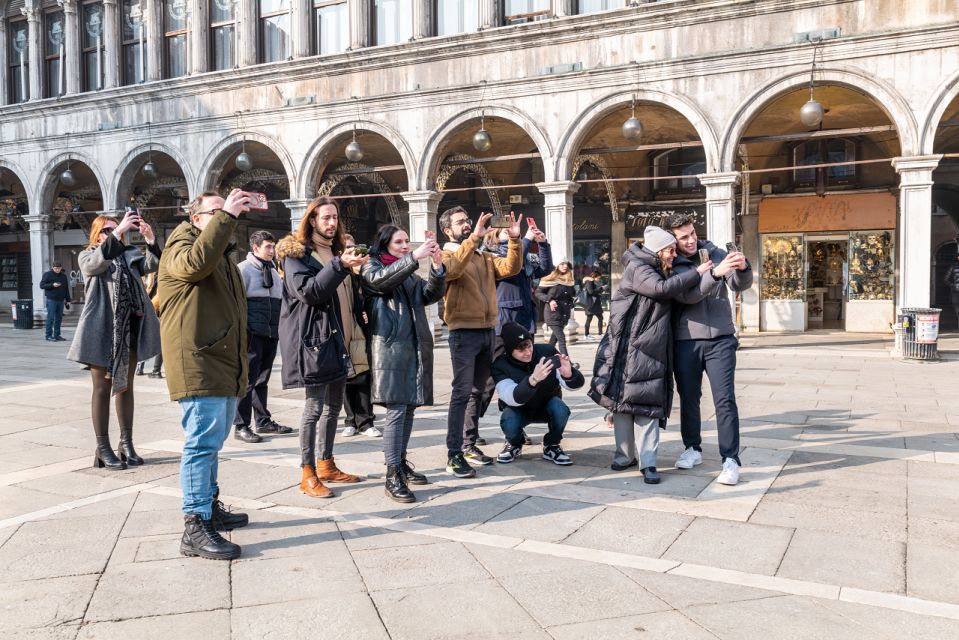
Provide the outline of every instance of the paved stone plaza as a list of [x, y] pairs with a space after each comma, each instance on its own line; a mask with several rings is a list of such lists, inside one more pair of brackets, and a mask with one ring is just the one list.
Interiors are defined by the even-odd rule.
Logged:
[[[225, 502], [250, 512], [251, 525], [230, 535], [244, 549], [242, 558], [232, 563], [183, 558], [177, 551], [182, 526], [178, 486], [179, 408], [167, 398], [164, 381], [137, 378], [136, 444], [147, 465], [118, 473], [93, 469], [88, 373], [64, 359], [69, 343], [47, 344], [41, 332], [0, 327], [0, 639], [17, 638], [328, 638], [418, 640], [437, 638], [634, 638], [695, 640], [713, 638], [959, 638], [959, 398], [956, 393], [957, 359], [932, 364], [895, 362], [888, 357], [888, 342], [873, 336], [765, 336], [744, 338], [738, 375], [743, 431], [743, 481], [734, 488], [714, 483], [720, 468], [712, 422], [706, 424], [705, 464], [687, 472], [671, 466], [681, 449], [676, 423], [665, 432], [660, 452], [661, 485], [644, 485], [638, 471], [611, 472], [612, 436], [599, 409], [582, 394], [572, 395], [573, 415], [564, 445], [576, 464], [554, 467], [533, 446], [517, 463], [481, 468], [473, 480], [454, 480], [445, 473], [445, 404], [420, 410], [411, 445], [411, 460], [432, 479], [429, 487], [415, 487], [418, 503], [400, 506], [383, 496], [381, 441], [360, 436], [339, 439], [335, 453], [342, 468], [371, 478], [356, 486], [335, 485], [336, 499], [320, 501], [300, 495], [297, 433], [250, 446], [228, 439], [219, 467]], [[277, 421], [298, 427], [302, 393], [276, 391], [271, 400]], [[449, 362], [445, 341], [437, 345], [437, 402], [448, 398]], [[502, 445], [495, 414], [482, 422], [489, 455]], [[573, 360], [591, 366], [593, 344], [573, 345]], [[713, 415], [707, 396], [703, 418]], [[543, 428], [529, 429], [538, 442]]]

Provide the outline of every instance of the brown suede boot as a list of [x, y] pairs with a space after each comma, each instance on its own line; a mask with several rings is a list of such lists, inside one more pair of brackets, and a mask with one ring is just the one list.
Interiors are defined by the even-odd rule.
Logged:
[[317, 459], [316, 469], [317, 475], [321, 480], [332, 483], [355, 483], [361, 480], [358, 476], [346, 473], [338, 469], [332, 456], [330, 459], [326, 460]]
[[322, 483], [317, 476], [314, 467], [302, 466], [302, 479], [300, 485], [301, 492], [309, 496], [319, 498], [331, 498], [334, 496], [333, 492]]

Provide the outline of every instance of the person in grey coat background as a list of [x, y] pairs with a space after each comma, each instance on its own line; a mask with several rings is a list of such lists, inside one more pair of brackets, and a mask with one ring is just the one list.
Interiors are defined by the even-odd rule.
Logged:
[[[94, 466], [120, 469], [143, 464], [143, 459], [133, 450], [132, 435], [134, 413], [133, 374], [137, 361], [150, 359], [160, 352], [160, 329], [157, 315], [142, 282], [142, 275], [158, 270], [160, 253], [153, 230], [135, 211], [129, 211], [121, 220], [100, 214], [92, 223], [88, 247], [79, 254], [78, 262], [85, 281], [85, 301], [67, 359], [89, 366], [93, 385], [91, 413], [96, 440]], [[119, 458], [113, 452], [109, 437], [109, 403], [112, 392], [120, 427]], [[146, 253], [124, 243], [124, 233], [137, 228], [148, 244]]]
[[717, 479], [720, 484], [735, 485], [739, 479], [739, 417], [735, 394], [736, 353], [738, 341], [727, 291], [740, 292], [750, 288], [754, 274], [744, 255], [738, 251], [727, 252], [706, 241], [698, 240], [692, 217], [678, 213], [669, 220], [670, 229], [677, 240], [677, 257], [673, 265], [677, 275], [701, 266], [699, 251], [704, 249], [714, 266], [701, 279], [700, 286], [681, 295], [674, 315], [675, 335], [675, 374], [681, 407], [681, 430], [685, 449], [676, 462], [676, 468], [689, 469], [701, 463], [701, 419], [700, 406], [703, 371], [707, 375], [714, 400], [720, 452], [723, 458], [723, 470]]
[[[393, 500], [406, 503], [416, 501], [407, 484], [427, 485], [426, 476], [415, 472], [406, 457], [416, 407], [433, 404], [433, 334], [427, 320], [425, 307], [442, 299], [445, 292], [445, 271], [440, 247], [432, 237], [411, 251], [408, 232], [394, 225], [385, 225], [379, 231], [371, 250], [371, 260], [362, 270], [364, 288], [368, 294], [367, 306], [371, 327], [372, 345], [370, 350], [372, 379], [371, 393], [373, 403], [385, 406], [387, 412], [384, 430], [384, 451], [387, 470], [385, 494]], [[417, 275], [418, 261], [430, 257], [431, 264], [427, 282]]]
[[[276, 239], [270, 232], [261, 230], [251, 234], [249, 243], [251, 250], [244, 261], [237, 265], [243, 282], [247, 301], [247, 355], [249, 363], [249, 375], [246, 393], [239, 401], [234, 422], [234, 438], [245, 442], [256, 443], [263, 441], [259, 434], [288, 434], [292, 432], [291, 428], [275, 422], [267, 407], [269, 382], [279, 343], [279, 322], [281, 310], [283, 282], [274, 264]], [[251, 420], [255, 417], [256, 433], [251, 430]]]

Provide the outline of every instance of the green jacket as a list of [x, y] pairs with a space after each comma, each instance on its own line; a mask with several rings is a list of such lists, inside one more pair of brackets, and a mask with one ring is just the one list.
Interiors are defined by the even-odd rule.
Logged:
[[242, 397], [246, 391], [248, 372], [247, 341], [247, 312], [244, 286], [236, 265], [227, 257], [238, 221], [224, 211], [217, 211], [202, 233], [188, 221], [179, 225], [168, 238], [159, 265], [158, 290], [162, 348], [168, 388], [172, 401], [187, 397]]

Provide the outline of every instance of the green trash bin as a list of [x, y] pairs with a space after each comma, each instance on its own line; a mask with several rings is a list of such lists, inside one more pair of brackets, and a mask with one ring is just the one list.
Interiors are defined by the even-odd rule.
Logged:
[[30, 329], [34, 328], [34, 311], [32, 299], [18, 299], [12, 301], [11, 310], [14, 322], [14, 328], [19, 329]]

